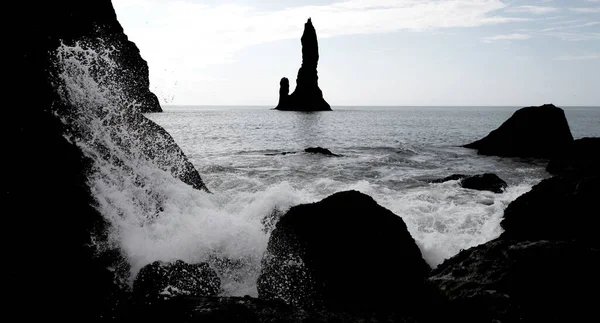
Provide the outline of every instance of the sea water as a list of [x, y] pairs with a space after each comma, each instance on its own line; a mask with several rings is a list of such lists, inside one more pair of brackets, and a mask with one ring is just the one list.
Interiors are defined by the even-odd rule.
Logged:
[[[95, 162], [88, 177], [88, 182], [100, 212], [110, 224], [108, 241], [97, 241], [98, 248], [118, 248], [132, 268], [127, 280], [132, 281], [141, 267], [156, 260], [171, 261], [179, 259], [190, 262], [208, 261], [222, 279], [223, 295], [236, 296], [247, 295], [256, 296], [256, 280], [260, 271], [260, 263], [273, 224], [265, 220], [298, 204], [315, 202], [337, 191], [357, 190], [369, 195], [403, 219], [422, 252], [424, 259], [433, 267], [464, 249], [486, 242], [502, 234], [500, 223], [505, 206], [549, 175], [545, 172], [545, 161], [484, 156], [459, 146], [481, 138], [504, 122], [518, 107], [334, 107], [332, 112], [307, 113], [275, 111], [268, 107], [163, 106], [165, 112], [146, 115], [170, 133], [196, 167], [212, 194], [195, 190], [159, 168], [156, 162], [134, 150], [141, 134], [128, 127], [122, 112], [135, 106], [112, 80], [115, 67], [108, 51], [79, 45], [59, 47], [57, 57], [61, 71], [57, 86], [63, 100], [73, 105], [70, 111], [56, 111], [57, 116], [80, 132], [79, 136], [66, 136]], [[510, 185], [505, 192], [498, 194], [461, 188], [456, 181], [431, 185], [430, 180], [454, 174], [479, 174], [493, 171]], [[600, 109], [587, 107], [563, 107], [574, 137], [600, 136]], [[306, 153], [303, 149], [318, 146], [330, 149], [337, 157]], [[94, 66], [103, 66], [103, 73], [92, 72]], [[159, 199], [161, 208], [154, 207]]]

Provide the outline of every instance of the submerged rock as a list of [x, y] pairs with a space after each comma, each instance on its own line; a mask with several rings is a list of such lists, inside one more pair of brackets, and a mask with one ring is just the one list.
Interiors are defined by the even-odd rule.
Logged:
[[288, 96], [289, 90], [289, 80], [285, 77], [281, 79], [279, 94], [280, 94], [279, 103], [275, 109], [286, 111], [327, 111], [331, 110], [330, 105], [324, 100], [322, 92], [318, 85], [317, 67], [319, 58], [317, 35], [310, 18], [307, 21], [301, 40], [302, 44], [302, 65], [298, 72], [296, 83], [296, 88], [292, 94]]
[[584, 321], [591, 315], [595, 315], [597, 300], [596, 292], [600, 286], [600, 280], [597, 274], [600, 270], [600, 262], [591, 260], [600, 258], [600, 250], [591, 248], [587, 245], [567, 242], [533, 241], [516, 242], [502, 239], [498, 239], [479, 246], [468, 249], [449, 259], [434, 269], [428, 281], [438, 286], [443, 295], [447, 298], [451, 309], [450, 317], [454, 316], [464, 322], [551, 322]]
[[546, 179], [536, 185], [528, 192], [520, 196], [506, 208], [501, 225], [504, 230], [501, 236], [506, 239], [523, 240], [548, 240], [552, 241], [569, 240], [574, 240], [600, 246], [600, 239], [597, 233], [600, 223], [600, 219], [598, 215], [598, 199], [600, 195], [600, 175], [586, 177], [578, 177], [560, 176]]
[[133, 284], [133, 292], [137, 300], [151, 304], [157, 300], [166, 299], [177, 296], [185, 295], [188, 296], [213, 296], [218, 294], [220, 290], [220, 280], [216, 273], [206, 263], [190, 264], [178, 260], [172, 263], [156, 261], [142, 268], [137, 275]]
[[574, 140], [571, 133], [563, 110], [551, 104], [527, 107], [518, 110], [497, 129], [490, 133], [485, 137], [463, 147], [477, 149], [479, 154], [509, 157], [520, 157], [551, 158], [559, 155]]
[[584, 176], [590, 174], [596, 174], [600, 173], [600, 137], [587, 137], [579, 139], [573, 141], [561, 155], [551, 160], [548, 164], [546, 170], [552, 174], [568, 174], [578, 176]]
[[269, 240], [257, 286], [260, 298], [270, 300], [280, 299], [291, 305], [309, 308], [347, 309], [382, 308], [394, 308], [408, 312], [415, 309], [413, 305], [419, 302], [425, 290], [423, 280], [430, 269], [423, 259], [420, 251], [402, 219], [390, 211], [378, 205], [371, 197], [356, 191], [347, 191], [334, 194], [319, 202], [292, 207], [278, 222]]
[[342, 155], [335, 154], [333, 153], [329, 150], [325, 148], [319, 147], [309, 147], [304, 150], [305, 152], [310, 153], [322, 154], [328, 156], [339, 157]]
[[486, 174], [472, 175], [455, 174], [444, 178], [431, 181], [433, 183], [441, 183], [454, 180], [459, 180], [461, 187], [469, 189], [481, 190], [485, 190], [490, 191], [496, 193], [502, 193], [507, 186], [507, 183], [496, 175], [492, 173], [484, 173]]

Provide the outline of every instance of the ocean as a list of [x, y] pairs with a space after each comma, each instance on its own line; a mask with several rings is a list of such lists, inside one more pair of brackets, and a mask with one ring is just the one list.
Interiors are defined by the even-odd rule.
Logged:
[[[96, 202], [96, 207], [110, 225], [107, 241], [95, 241], [99, 249], [118, 248], [131, 267], [127, 278], [130, 284], [142, 267], [156, 260], [198, 262], [207, 261], [221, 278], [223, 296], [257, 296], [256, 282], [274, 219], [294, 205], [318, 201], [337, 191], [357, 190], [369, 195], [403, 219], [422, 252], [424, 259], [433, 267], [464, 249], [489, 241], [501, 234], [500, 220], [507, 205], [546, 177], [545, 161], [483, 156], [459, 146], [483, 137], [503, 123], [518, 107], [333, 107], [334, 111], [311, 113], [274, 111], [269, 107], [164, 106], [164, 112], [146, 116], [168, 131], [191, 161], [212, 193], [198, 191], [175, 178], [138, 150], [140, 135], [133, 125], [128, 125], [126, 111], [136, 104], [129, 100], [115, 80], [116, 68], [107, 51], [63, 46], [56, 51], [61, 72], [57, 81], [62, 99], [70, 103], [73, 110], [56, 112], [58, 117], [78, 134], [67, 137], [95, 162], [88, 176], [88, 184]], [[509, 184], [502, 194], [460, 188], [456, 181], [434, 184], [428, 181], [454, 174], [480, 174], [492, 171]], [[600, 108], [584, 107], [563, 107], [574, 137], [600, 136]], [[337, 157], [306, 153], [303, 149], [318, 146], [331, 150]]]
[[[499, 225], [505, 206], [550, 174], [545, 173], [545, 161], [481, 156], [474, 151], [459, 146], [481, 138], [500, 125], [521, 107], [333, 107], [334, 111], [311, 113], [273, 111], [270, 107], [164, 106], [164, 113], [146, 115], [167, 130], [181, 147], [198, 170], [220, 206], [233, 222], [260, 219], [274, 211], [284, 212], [293, 205], [317, 201], [335, 192], [346, 190], [358, 190], [373, 197], [377, 202], [403, 218], [429, 264], [435, 266], [464, 249], [489, 241], [502, 233]], [[456, 181], [430, 185], [430, 180], [454, 174], [479, 174], [493, 171], [510, 185], [503, 194], [462, 189]], [[600, 136], [600, 107], [563, 107], [574, 137]], [[334, 157], [303, 152], [306, 147], [325, 147], [341, 157]], [[252, 282], [245, 282], [246, 286], [230, 286], [230, 294], [254, 294]], [[265, 239], [259, 239], [263, 248], [251, 252], [263, 252]]]

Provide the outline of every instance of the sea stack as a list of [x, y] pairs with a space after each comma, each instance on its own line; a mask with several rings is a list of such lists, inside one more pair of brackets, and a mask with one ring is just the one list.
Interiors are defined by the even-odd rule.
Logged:
[[290, 96], [289, 91], [289, 80], [285, 77], [280, 80], [280, 96], [278, 106], [274, 109], [285, 111], [331, 111], [330, 105], [325, 101], [321, 90], [318, 85], [317, 67], [319, 58], [318, 45], [316, 32], [310, 18], [309, 18], [305, 25], [305, 29], [301, 38], [302, 48], [302, 65], [298, 72], [295, 91]]

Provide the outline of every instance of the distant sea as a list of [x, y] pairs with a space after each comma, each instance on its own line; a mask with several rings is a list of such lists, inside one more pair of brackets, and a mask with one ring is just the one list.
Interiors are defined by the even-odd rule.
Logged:
[[[317, 201], [335, 192], [346, 190], [358, 190], [373, 197], [377, 202], [403, 218], [430, 265], [435, 266], [464, 249], [493, 239], [501, 233], [499, 222], [507, 205], [549, 175], [545, 171], [545, 161], [481, 156], [474, 151], [460, 146], [483, 137], [506, 121], [519, 107], [376, 107], [333, 107], [334, 111], [313, 113], [275, 111], [268, 107], [246, 106], [164, 106], [164, 113], [146, 115], [166, 129], [189, 157], [214, 195], [221, 216], [234, 226], [257, 222], [273, 212], [283, 212], [293, 205]], [[503, 194], [462, 189], [456, 181], [430, 185], [430, 180], [454, 174], [496, 173], [510, 185]], [[574, 138], [600, 135], [600, 107], [563, 107]], [[238, 254], [242, 257], [254, 252], [252, 259], [259, 259], [267, 239], [254, 236], [256, 231], [247, 237], [223, 246], [225, 254]], [[227, 294], [235, 295], [254, 294], [254, 268], [230, 277]], [[305, 148], [318, 146], [328, 149], [341, 157], [333, 157], [303, 152]], [[178, 248], [168, 237], [164, 239], [165, 248]], [[244, 228], [236, 231], [236, 235], [244, 235]], [[195, 239], [211, 239], [190, 236], [190, 244]], [[256, 247], [246, 245], [253, 243], [264, 246]]]

